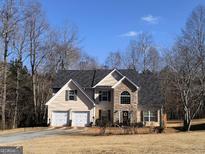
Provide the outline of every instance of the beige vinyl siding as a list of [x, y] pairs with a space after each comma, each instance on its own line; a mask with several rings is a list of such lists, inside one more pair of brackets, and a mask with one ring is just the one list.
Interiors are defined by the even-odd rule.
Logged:
[[113, 73], [108, 75], [98, 83], [98, 86], [112, 86], [116, 84], [120, 79], [121, 77], [117, 72], [113, 72]]
[[[51, 119], [52, 113], [52, 111], [90, 111], [90, 121], [93, 121], [93, 107], [94, 107], [92, 103], [79, 89], [76, 85], [71, 82], [70, 82], [68, 86], [48, 105], [48, 119]], [[66, 101], [65, 98], [66, 89], [67, 90], [77, 90], [77, 99], [76, 101], [70, 100]]]

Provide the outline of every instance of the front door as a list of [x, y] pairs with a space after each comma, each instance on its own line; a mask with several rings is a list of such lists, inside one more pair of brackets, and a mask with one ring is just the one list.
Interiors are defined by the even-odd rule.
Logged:
[[127, 125], [125, 126], [129, 125], [129, 122], [128, 111], [123, 111], [123, 125]]

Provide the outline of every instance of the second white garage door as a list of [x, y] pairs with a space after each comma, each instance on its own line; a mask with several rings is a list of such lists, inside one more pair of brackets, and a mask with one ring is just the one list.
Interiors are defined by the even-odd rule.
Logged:
[[87, 125], [88, 123], [89, 125], [89, 110], [88, 112], [84, 111], [86, 112], [80, 111], [75, 111], [73, 112], [72, 113], [72, 126], [78, 126], [83, 127]]

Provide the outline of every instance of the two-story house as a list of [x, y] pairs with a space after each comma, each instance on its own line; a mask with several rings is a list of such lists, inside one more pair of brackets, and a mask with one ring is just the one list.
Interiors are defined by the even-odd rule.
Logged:
[[[138, 96], [141, 89], [142, 85], [137, 85], [140, 84], [139, 75], [136, 71], [128, 69], [120, 70], [115, 69], [113, 70], [108, 70], [102, 69], [100, 70], [69, 70], [59, 71], [54, 82], [53, 87], [53, 91], [54, 95], [46, 104], [48, 107], [48, 123], [52, 126], [84, 126], [88, 125], [92, 123], [94, 125], [98, 122], [108, 122], [114, 124], [121, 124], [125, 125], [130, 124], [143, 123], [147, 125], [153, 124], [155, 125], [159, 125], [160, 117], [160, 112], [161, 104], [153, 107], [148, 104], [154, 104], [151, 102], [143, 103], [140, 105]], [[145, 86], [151, 87], [151, 85], [147, 85], [142, 82]], [[145, 94], [146, 90], [142, 89]], [[142, 94], [143, 97], [147, 95]], [[152, 90], [156, 91], [155, 89]]]

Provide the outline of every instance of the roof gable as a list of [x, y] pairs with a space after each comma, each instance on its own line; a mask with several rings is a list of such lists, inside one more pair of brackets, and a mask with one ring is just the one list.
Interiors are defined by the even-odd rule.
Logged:
[[128, 78], [125, 76], [119, 80], [116, 84], [111, 87], [113, 88], [115, 88], [119, 85], [121, 85], [119, 84], [126, 80], [127, 81], [132, 85], [138, 90], [139, 88], [137, 85]]
[[[128, 69], [119, 69], [121, 70], [117, 70], [124, 76], [126, 76], [132, 83], [140, 87], [139, 94], [139, 106], [142, 108], [152, 108], [157, 107], [157, 108], [163, 104], [164, 100], [163, 93], [162, 95], [160, 84], [160, 78], [158, 73], [145, 72], [140, 74], [135, 71], [136, 70]], [[102, 70], [69, 70], [59, 71], [57, 74], [55, 82], [54, 80], [53, 88], [57, 88], [59, 89], [62, 87], [71, 79], [75, 80], [75, 81], [80, 87], [85, 88], [91, 88], [94, 86], [104, 78], [110, 73], [114, 70], [106, 70], [100, 69]]]
[[[99, 70], [62, 70], [57, 72], [56, 77], [53, 84], [53, 88], [60, 88], [71, 79], [75, 80], [81, 87], [87, 88], [91, 87], [90, 88], [94, 86], [104, 78], [110, 73], [115, 70], [97, 69]], [[116, 70], [124, 76], [128, 77], [131, 81], [138, 85], [137, 82], [138, 82], [137, 79], [138, 74], [135, 70], [129, 69], [119, 69], [121, 70]]]
[[48, 105], [54, 101], [67, 87], [70, 83], [72, 83], [76, 86], [78, 87], [78, 88], [87, 99], [95, 106], [95, 103], [94, 102], [86, 93], [77, 82], [76, 82], [72, 79], [70, 79], [56, 94], [45, 104]]
[[116, 84], [123, 76], [118, 70], [115, 69], [112, 71], [103, 78], [96, 84], [92, 87], [95, 88], [97, 86], [105, 85], [108, 86], [112, 86]]

